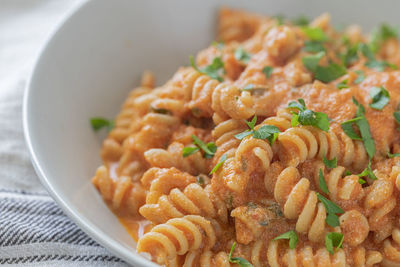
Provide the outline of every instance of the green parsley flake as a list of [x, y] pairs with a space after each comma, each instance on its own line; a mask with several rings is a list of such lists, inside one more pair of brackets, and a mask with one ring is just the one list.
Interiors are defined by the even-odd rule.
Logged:
[[184, 147], [182, 150], [182, 155], [183, 157], [187, 157], [199, 151], [200, 149], [198, 147], [188, 146], [189, 147]]
[[324, 163], [326, 167], [331, 168], [336, 168], [337, 166], [337, 159], [335, 156], [332, 160], [328, 160], [325, 156], [324, 154], [323, 157], [323, 163]]
[[319, 184], [321, 189], [325, 194], [329, 194], [330, 193], [325, 180], [322, 169], [320, 169], [319, 172]]
[[400, 124], [400, 111], [397, 111], [393, 113], [393, 117], [394, 116], [397, 123]]
[[303, 63], [306, 68], [310, 71], [314, 73], [317, 69], [319, 61], [325, 56], [325, 52], [323, 51], [316, 54], [303, 57], [302, 60]]
[[253, 267], [253, 266], [250, 262], [243, 258], [239, 257], [232, 257], [232, 255], [234, 251], [236, 246], [236, 242], [234, 242], [232, 246], [229, 254], [229, 258], [228, 258], [230, 263], [237, 264], [241, 267]]
[[248, 126], [250, 129], [235, 135], [235, 138], [241, 140], [246, 137], [252, 134], [254, 138], [263, 140], [266, 139], [270, 142], [271, 146], [274, 143], [280, 132], [279, 128], [275, 126], [271, 125], [264, 125], [259, 128], [259, 129], [255, 130], [254, 128], [257, 121], [257, 116], [255, 115], [251, 121], [245, 121]]
[[203, 74], [207, 75], [211, 78], [220, 81], [218, 82], [223, 82], [224, 79], [223, 79], [221, 75], [225, 72], [224, 67], [224, 63], [221, 58], [222, 57], [215, 57], [210, 65], [207, 66], [202, 69], [199, 68], [196, 64], [194, 60], [193, 56], [190, 56], [190, 62], [192, 67], [197, 71]]
[[328, 39], [328, 38], [324, 31], [321, 28], [317, 27], [301, 27], [302, 30], [309, 39], [313, 41], [322, 41], [320, 42], [327, 41]]
[[273, 67], [269, 66], [265, 66], [262, 70], [262, 71], [265, 75], [267, 79], [271, 77], [269, 76], [271, 76], [273, 71]]
[[354, 72], [357, 74], [357, 78], [354, 81], [355, 84], [359, 84], [364, 81], [365, 77], [365, 75], [363, 71], [362, 70], [358, 70]]
[[374, 53], [371, 50], [369, 46], [363, 43], [359, 45], [359, 49], [361, 52], [368, 60], [365, 64], [367, 67], [375, 69], [380, 72], [384, 71], [386, 67], [389, 67], [393, 69], [397, 69], [397, 66], [393, 64], [389, 63], [385, 61], [378, 61], [375, 57]]
[[371, 34], [371, 39], [369, 45], [372, 51], [372, 52], [377, 53], [381, 47], [384, 42], [385, 41], [390, 38], [398, 38], [397, 30], [389, 25], [384, 23], [385, 24], [381, 24], [379, 28], [374, 29], [372, 33]]
[[336, 87], [340, 90], [345, 88], [349, 88], [349, 85], [347, 84], [348, 82], [347, 78], [346, 80], [344, 80], [339, 83], [338, 83]]
[[227, 158], [227, 155], [225, 154], [222, 156], [221, 156], [220, 160], [214, 167], [209, 174], [210, 174], [210, 175], [214, 173], [223, 165]]
[[[330, 254], [333, 255], [338, 249], [342, 247], [342, 244], [344, 239], [344, 235], [341, 233], [333, 232], [331, 232], [327, 234], [325, 238], [325, 245]], [[335, 247], [335, 251], [334, 249]]]
[[370, 95], [372, 99], [372, 102], [369, 106], [374, 109], [381, 110], [389, 103], [390, 95], [389, 97], [389, 92], [382, 86], [380, 87], [372, 87], [371, 92], [370, 90]]
[[331, 63], [327, 66], [318, 66], [315, 72], [315, 79], [327, 83], [337, 79], [338, 78], [346, 74], [347, 73], [346, 68], [342, 65], [340, 65], [335, 63]]
[[289, 248], [291, 249], [295, 249], [298, 242], [298, 237], [296, 232], [292, 230], [278, 236], [274, 238], [274, 240], [278, 240], [283, 239], [289, 240]]
[[393, 154], [389, 152], [387, 154], [389, 158], [400, 157], [400, 153], [395, 153]]
[[241, 47], [240, 47], [236, 49], [234, 55], [236, 60], [241, 61], [246, 64], [250, 61], [252, 55], [247, 52]]
[[328, 215], [326, 218], [326, 223], [331, 226], [334, 227], [336, 227], [340, 225], [339, 219], [337, 215], [335, 214], [341, 214], [345, 212], [341, 209], [341, 208], [331, 201], [320, 194], [318, 193], [316, 193], [318, 198], [324, 206], [328, 214]]
[[111, 131], [114, 127], [114, 122], [113, 120], [109, 120], [101, 117], [94, 117], [90, 119], [90, 123], [94, 131], [98, 131], [103, 128], [105, 128], [109, 131]]
[[304, 44], [304, 46], [302, 50], [306, 52], [316, 53], [320, 52], [324, 52], [326, 51], [325, 47], [324, 47], [322, 42], [316, 41], [306, 40]]
[[214, 142], [210, 142], [206, 144], [196, 136], [194, 135], [192, 135], [192, 139], [195, 146], [194, 148], [193, 146], [185, 147], [183, 148], [182, 153], [183, 157], [186, 157], [191, 155], [195, 153], [201, 149], [203, 152], [204, 150], [204, 157], [207, 158], [212, 158], [214, 155], [217, 149], [217, 147]]
[[297, 109], [299, 113], [297, 113], [293, 111], [292, 114], [293, 114], [291, 123], [292, 123], [293, 128], [299, 124], [305, 125], [310, 125], [320, 129], [327, 132], [329, 131], [329, 119], [327, 115], [327, 114], [320, 112], [315, 112], [311, 110], [306, 109], [305, 103], [303, 99], [298, 99], [298, 102], [294, 101], [290, 102], [288, 106], [290, 108]]

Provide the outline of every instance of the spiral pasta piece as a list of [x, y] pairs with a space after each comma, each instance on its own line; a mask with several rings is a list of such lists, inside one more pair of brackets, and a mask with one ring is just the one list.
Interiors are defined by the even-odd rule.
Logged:
[[282, 206], [285, 217], [289, 219], [297, 219], [296, 226], [296, 231], [303, 233], [307, 233], [310, 241], [314, 242], [318, 242], [322, 240], [326, 231], [326, 225], [325, 221], [326, 217], [326, 210], [322, 203], [318, 203], [316, 192], [310, 190], [310, 181], [305, 178], [300, 178], [300, 174], [296, 168], [292, 167], [288, 167], [280, 173], [277, 179], [274, 190], [274, 196], [276, 201]]
[[398, 228], [394, 228], [391, 234], [391, 238], [386, 239], [383, 243], [383, 254], [384, 258], [382, 262], [382, 266], [389, 267], [399, 266], [400, 264], [400, 231]]
[[[168, 195], [161, 196], [156, 204], [146, 204], [141, 207], [139, 211], [145, 218], [154, 223], [163, 223], [172, 218], [179, 218], [185, 215], [200, 215], [209, 218], [213, 218], [217, 215], [217, 211], [210, 194], [211, 192], [210, 184], [203, 188], [198, 183], [191, 183], [182, 190], [175, 188], [170, 191]], [[220, 218], [225, 222], [227, 222], [227, 218]]]
[[246, 119], [254, 115], [255, 111], [253, 107], [253, 98], [249, 92], [242, 92], [235, 86], [224, 83], [219, 84], [213, 92], [212, 97], [212, 108], [215, 112], [213, 118], [214, 122], [217, 124], [230, 118], [237, 119]]
[[110, 203], [111, 207], [114, 211], [120, 212], [124, 212], [134, 216], [138, 215], [138, 210], [145, 202], [146, 193], [144, 189], [141, 184], [136, 182], [132, 182], [132, 179], [128, 176], [121, 176], [115, 179], [111, 178], [109, 174], [109, 170], [104, 166], [102, 166], [97, 169], [96, 174], [92, 179], [92, 183], [97, 187], [104, 199], [108, 203]]
[[188, 215], [181, 218], [176, 218], [168, 220], [166, 223], [157, 225], [149, 232], [144, 235], [139, 241], [137, 245], [137, 252], [142, 252], [149, 253], [154, 261], [160, 264], [164, 264], [169, 260], [173, 260], [178, 255], [183, 255], [190, 251], [198, 250], [200, 248], [206, 251], [210, 249], [215, 245], [217, 238], [217, 234], [216, 230], [210, 221], [198, 215]]
[[223, 154], [227, 154], [228, 159], [234, 155], [236, 149], [241, 142], [235, 136], [235, 135], [244, 131], [247, 127], [243, 120], [230, 119], [217, 124], [212, 133], [212, 135], [215, 140], [215, 144], [217, 145], [218, 149], [215, 155], [215, 159], [219, 160], [219, 159]]
[[301, 248], [291, 249], [284, 246], [280, 246], [281, 241], [271, 241], [268, 247], [268, 262], [271, 267], [279, 267], [288, 266], [292, 267], [303, 266], [339, 266], [343, 267], [347, 266], [346, 261], [346, 255], [343, 249], [338, 249], [332, 256], [325, 247], [314, 249], [310, 246], [305, 246]]
[[356, 169], [360, 169], [360, 165], [365, 167], [368, 162], [368, 157], [362, 143], [358, 141], [354, 141], [347, 137], [341, 136], [346, 140], [344, 148], [341, 147], [339, 139], [333, 131], [325, 132], [311, 126], [300, 126], [291, 128], [280, 134], [278, 138], [280, 147], [279, 156], [281, 160], [292, 166], [296, 166], [306, 160], [315, 158], [322, 159], [324, 155], [327, 159], [332, 159], [336, 157], [341, 164], [346, 167], [352, 167], [353, 163]]
[[195, 251], [191, 251], [187, 253], [184, 260], [183, 267], [192, 267], [196, 266], [205, 267], [229, 267], [233, 265], [229, 262], [229, 258], [227, 253], [222, 251], [217, 253], [215, 253], [209, 250], [203, 252]]
[[164, 195], [169, 194], [172, 189], [177, 188], [183, 190], [188, 185], [196, 182], [196, 178], [190, 174], [182, 172], [175, 168], [164, 168], [162, 169], [154, 167], [146, 171], [143, 176], [141, 180], [143, 187], [148, 190], [146, 198], [146, 204], [153, 204], [157, 203], [160, 197]]

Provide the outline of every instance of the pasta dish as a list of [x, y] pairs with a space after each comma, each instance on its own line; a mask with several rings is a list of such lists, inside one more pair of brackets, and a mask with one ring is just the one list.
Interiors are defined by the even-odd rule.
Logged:
[[178, 69], [171, 79], [157, 88], [153, 74], [145, 70], [140, 86], [130, 93], [114, 121], [98, 118], [90, 119], [95, 131], [105, 126], [110, 130], [101, 150], [103, 165], [98, 168], [92, 181], [105, 201], [137, 242], [137, 251], [158, 264], [172, 266], [400, 266], [400, 160], [400, 58], [400, 48], [396, 30], [387, 24], [380, 24], [366, 36], [356, 24], [339, 30], [332, 26], [328, 13], [309, 21], [305, 16], [297, 19], [263, 16], [222, 7], [219, 16], [217, 40], [193, 57], [188, 57], [188, 65]]

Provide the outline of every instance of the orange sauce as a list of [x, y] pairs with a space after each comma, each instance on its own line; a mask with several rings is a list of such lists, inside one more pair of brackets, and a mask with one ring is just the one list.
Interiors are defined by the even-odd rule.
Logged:
[[118, 218], [120, 222], [128, 232], [131, 237], [137, 242], [143, 235], [151, 230], [153, 226], [152, 223], [146, 220], [138, 220], [137, 218], [119, 217]]

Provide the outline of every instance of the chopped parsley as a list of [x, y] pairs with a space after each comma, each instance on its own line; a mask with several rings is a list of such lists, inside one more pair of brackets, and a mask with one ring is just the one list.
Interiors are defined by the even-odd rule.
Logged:
[[322, 66], [318, 64], [320, 60], [324, 57], [326, 53], [323, 51], [313, 55], [306, 56], [302, 58], [302, 61], [304, 65], [310, 72], [314, 73], [315, 79], [319, 80], [326, 83], [330, 82], [346, 74], [347, 73], [346, 68], [342, 65], [341, 65], [334, 63], [330, 63], [330, 64], [326, 66]]
[[310, 22], [310, 20], [307, 16], [303, 15], [301, 15], [297, 17], [292, 19], [291, 21], [293, 25], [300, 26], [308, 26]]
[[335, 156], [332, 160], [328, 160], [325, 156], [324, 154], [323, 157], [323, 163], [324, 163], [326, 167], [331, 168], [336, 168], [337, 166], [337, 159]]
[[340, 224], [338, 216], [335, 214], [341, 214], [345, 212], [341, 209], [341, 208], [331, 201], [320, 194], [318, 193], [316, 193], [318, 198], [324, 206], [327, 212], [326, 223], [331, 226], [334, 227], [339, 226]]
[[[397, 123], [400, 124], [400, 111], [395, 111], [393, 114], [394, 117]], [[397, 129], [400, 130], [400, 128]]]
[[326, 53], [323, 51], [316, 54], [303, 57], [302, 60], [303, 63], [306, 68], [310, 71], [314, 73], [316, 70], [318, 66], [319, 61], [324, 57]]
[[271, 145], [274, 143], [280, 132], [279, 128], [275, 126], [271, 125], [264, 125], [259, 128], [259, 129], [255, 130], [254, 128], [257, 121], [257, 116], [255, 115], [251, 121], [245, 121], [247, 125], [250, 129], [235, 135], [235, 138], [241, 140], [246, 137], [252, 134], [254, 138], [259, 139], [267, 139]]
[[380, 87], [372, 87], [371, 92], [370, 90], [370, 95], [372, 99], [372, 102], [369, 106], [374, 109], [381, 110], [389, 103], [390, 95], [389, 97], [389, 92], [382, 86]]
[[337, 84], [336, 87], [341, 90], [341, 89], [348, 88], [349, 88], [348, 82], [347, 78], [346, 80], [344, 80]]
[[389, 25], [385, 23], [384, 23], [380, 25], [380, 27], [375, 29], [371, 34], [371, 38], [369, 45], [372, 52], [377, 53], [381, 47], [381, 46], [384, 42], [385, 41], [390, 38], [398, 38], [397, 30]]
[[400, 157], [400, 153], [395, 153], [393, 154], [389, 152], [387, 154], [389, 158]]
[[265, 75], [267, 79], [270, 78], [271, 75], [273, 71], [273, 67], [269, 66], [265, 66], [262, 70], [262, 71]]
[[355, 63], [359, 59], [358, 54], [358, 44], [350, 45], [352, 44], [348, 43], [347, 46], [346, 52], [341, 55], [341, 58], [343, 65], [348, 66], [349, 66]]
[[109, 131], [111, 131], [114, 127], [114, 122], [113, 120], [109, 120], [101, 117], [94, 117], [90, 119], [90, 123], [94, 131], [98, 131], [103, 128], [105, 128]]
[[227, 155], [225, 154], [222, 156], [221, 157], [219, 161], [214, 167], [209, 174], [210, 174], [210, 175], [214, 173], [223, 165], [227, 158]]
[[274, 240], [278, 240], [283, 239], [289, 240], [289, 248], [291, 249], [295, 249], [298, 242], [298, 237], [296, 232], [292, 230], [278, 236], [274, 238]]
[[[341, 233], [333, 232], [329, 232], [331, 233], [327, 233], [325, 239], [325, 244], [326, 248], [331, 255], [333, 255], [338, 249], [342, 247], [342, 244], [344, 239], [344, 235]], [[335, 251], [334, 249], [335, 247]]]
[[393, 64], [389, 63], [385, 61], [380, 61], [376, 59], [374, 54], [371, 50], [369, 46], [366, 44], [360, 44], [359, 47], [359, 49], [364, 56], [368, 59], [364, 66], [366, 66], [370, 68], [376, 69], [376, 70], [381, 72], [385, 70], [386, 67], [389, 67], [393, 69], [397, 69], [397, 66]]
[[328, 38], [324, 31], [321, 28], [317, 27], [309, 27], [305, 26], [300, 28], [302, 29], [302, 30], [309, 39], [313, 41], [319, 41], [323, 42], [328, 40]]
[[[376, 151], [375, 144], [371, 134], [369, 125], [368, 121], [365, 116], [365, 107], [361, 104], [353, 97], [353, 102], [357, 107], [356, 118], [347, 121], [342, 123], [341, 126], [343, 130], [351, 139], [356, 140], [362, 140], [365, 148], [368, 154], [370, 159], [373, 157]], [[360, 130], [361, 138], [354, 130], [355, 125]]]
[[197, 66], [194, 60], [193, 56], [190, 56], [190, 62], [192, 67], [197, 71], [203, 74], [207, 75], [211, 78], [220, 81], [218, 82], [223, 82], [224, 79], [223, 79], [222, 75], [225, 71], [224, 67], [224, 63], [221, 58], [222, 57], [215, 57], [210, 65], [207, 66], [201, 69]]
[[307, 109], [305, 103], [303, 99], [298, 99], [298, 102], [294, 101], [290, 102], [288, 106], [290, 108], [297, 109], [299, 113], [293, 112], [292, 111], [293, 116], [292, 117], [291, 123], [293, 127], [297, 126], [298, 124], [305, 125], [310, 125], [320, 129], [327, 132], [329, 131], [329, 119], [327, 115], [327, 114], [320, 112], [315, 112], [311, 110]]
[[240, 47], [236, 49], [234, 55], [236, 60], [241, 61], [246, 64], [250, 61], [251, 57], [251, 54], [247, 52], [241, 47]]
[[378, 179], [373, 172], [371, 166], [371, 160], [370, 160], [367, 167], [359, 174], [357, 175], [359, 178], [359, 182], [360, 184], [364, 184], [365, 182], [366, 181], [361, 178], [362, 177], [368, 176], [370, 179], [374, 180], [376, 180]]
[[325, 180], [322, 169], [320, 169], [319, 172], [319, 184], [321, 189], [325, 194], [329, 194], [330, 193]]
[[156, 108], [152, 107], [150, 108], [152, 112], [162, 114], [170, 114], [172, 113], [168, 110], [163, 108]]
[[365, 77], [365, 75], [363, 71], [361, 70], [356, 70], [355, 73], [357, 74], [357, 78], [354, 81], [355, 84], [359, 84], [364, 81]]
[[187, 147], [184, 147], [182, 151], [183, 155], [183, 157], [186, 157], [191, 155], [195, 153], [201, 149], [204, 153], [204, 157], [207, 158], [212, 158], [214, 155], [217, 149], [217, 147], [214, 142], [210, 142], [206, 144], [196, 136], [194, 135], [192, 135], [193, 145], [194, 143], [195, 147], [191, 146]]
[[236, 246], [236, 242], [234, 242], [232, 246], [229, 254], [229, 258], [228, 258], [230, 263], [237, 264], [241, 267], [253, 267], [253, 266], [250, 262], [243, 258], [239, 257], [232, 257], [232, 255], [234, 251]]
[[304, 44], [304, 46], [302, 50], [306, 52], [318, 53], [319, 52], [324, 52], [326, 51], [325, 47], [324, 47], [322, 42], [316, 41], [306, 40]]

